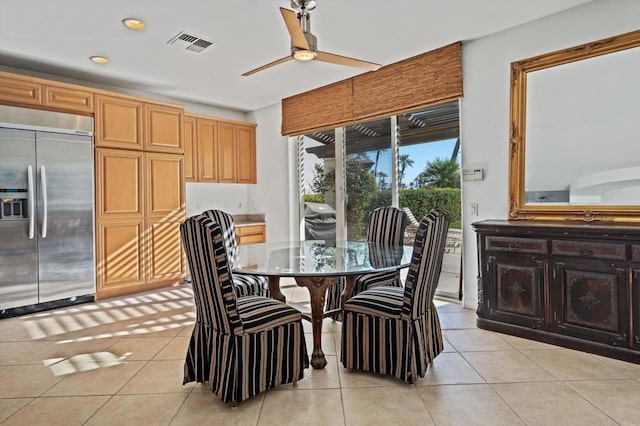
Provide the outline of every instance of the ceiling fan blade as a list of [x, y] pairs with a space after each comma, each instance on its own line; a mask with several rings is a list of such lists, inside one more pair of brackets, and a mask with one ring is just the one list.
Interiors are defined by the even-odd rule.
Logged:
[[309, 50], [310, 48], [298, 19], [295, 11], [281, 7], [280, 10], [286, 25], [292, 41], [293, 46], [300, 49]]
[[242, 74], [242, 76], [249, 76], [253, 74], [266, 69], [293, 59], [290, 55], [286, 57], [282, 58], [257, 68], [249, 71]]
[[380, 68], [382, 65], [374, 63], [348, 57], [334, 54], [326, 52], [318, 51], [317, 54], [316, 60], [336, 64], [349, 66], [362, 68], [366, 69], [370, 71], [374, 71]]

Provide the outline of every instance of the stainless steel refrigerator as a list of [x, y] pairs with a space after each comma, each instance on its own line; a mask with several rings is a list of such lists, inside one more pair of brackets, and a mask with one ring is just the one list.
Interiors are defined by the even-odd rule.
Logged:
[[32, 311], [60, 300], [64, 304], [72, 303], [80, 297], [93, 296], [95, 292], [93, 146], [92, 142], [93, 118], [87, 117], [4, 106], [0, 106], [0, 315], [25, 307]]

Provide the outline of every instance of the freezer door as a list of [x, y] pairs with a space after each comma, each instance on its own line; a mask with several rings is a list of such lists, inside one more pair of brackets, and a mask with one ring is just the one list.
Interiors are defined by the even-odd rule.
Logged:
[[29, 214], [34, 211], [35, 191], [33, 187], [33, 173], [31, 193], [29, 189], [28, 169], [35, 172], [36, 161], [35, 156], [35, 132], [0, 128], [0, 198], [2, 207], [0, 211], [0, 310], [38, 303], [38, 293], [37, 241], [33, 231], [30, 238], [30, 225], [35, 226], [35, 217]]
[[39, 303], [95, 293], [94, 252], [93, 187], [93, 153], [91, 137], [40, 132], [36, 132], [38, 199], [39, 297]]

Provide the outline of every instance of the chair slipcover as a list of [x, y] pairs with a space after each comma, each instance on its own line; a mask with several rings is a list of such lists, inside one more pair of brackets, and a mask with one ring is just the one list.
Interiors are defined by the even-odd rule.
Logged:
[[448, 223], [447, 217], [435, 209], [422, 219], [416, 234], [411, 262], [404, 288], [394, 287], [378, 287], [366, 290], [348, 300], [345, 304], [343, 313], [341, 359], [345, 368], [372, 372], [394, 376], [411, 384], [419, 377], [424, 377], [428, 365], [443, 349], [442, 333], [437, 312], [433, 300], [442, 266]]
[[[377, 243], [403, 245], [407, 217], [404, 211], [394, 207], [389, 206], [375, 209], [370, 213], [368, 218], [367, 241]], [[392, 286], [401, 287], [400, 275], [399, 271], [392, 271], [388, 272], [380, 272], [364, 274], [357, 276], [352, 296], [355, 295], [367, 289], [382, 286]], [[341, 305], [341, 295], [344, 289], [346, 283], [344, 278], [341, 278], [336, 286], [329, 287], [327, 294], [326, 310], [339, 309]]]
[[304, 370], [309, 364], [300, 312], [281, 302], [260, 296], [236, 297], [233, 287], [231, 270], [228, 263], [227, 250], [220, 225], [204, 215], [187, 218], [181, 226], [181, 234], [191, 272], [196, 312], [196, 321], [185, 360], [183, 384], [194, 381], [211, 383], [212, 391], [224, 401], [236, 403], [281, 384], [294, 382], [304, 377]]
[[[238, 249], [233, 217], [224, 211], [212, 209], [201, 213], [221, 225], [228, 256], [230, 267], [233, 268], [235, 259], [237, 258]], [[257, 275], [236, 274], [233, 277], [234, 290], [237, 297], [250, 296], [259, 296], [270, 297], [267, 278], [263, 276]]]

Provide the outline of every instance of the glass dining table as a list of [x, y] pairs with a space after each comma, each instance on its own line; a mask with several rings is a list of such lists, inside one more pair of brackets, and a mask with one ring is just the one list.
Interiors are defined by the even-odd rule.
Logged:
[[317, 369], [325, 368], [327, 362], [323, 352], [321, 340], [323, 319], [339, 313], [340, 309], [324, 311], [327, 288], [337, 283], [344, 276], [346, 284], [342, 296], [342, 304], [351, 296], [357, 276], [364, 273], [394, 271], [409, 266], [412, 253], [412, 246], [391, 245], [354, 241], [306, 240], [308, 241], [275, 242], [239, 246], [234, 261], [233, 273], [260, 275], [266, 276], [271, 294], [274, 299], [286, 302], [285, 296], [281, 293], [279, 283], [281, 277], [293, 277], [298, 286], [306, 287], [310, 293], [311, 315], [303, 312], [303, 317], [311, 321], [313, 333], [313, 350], [310, 364]]

